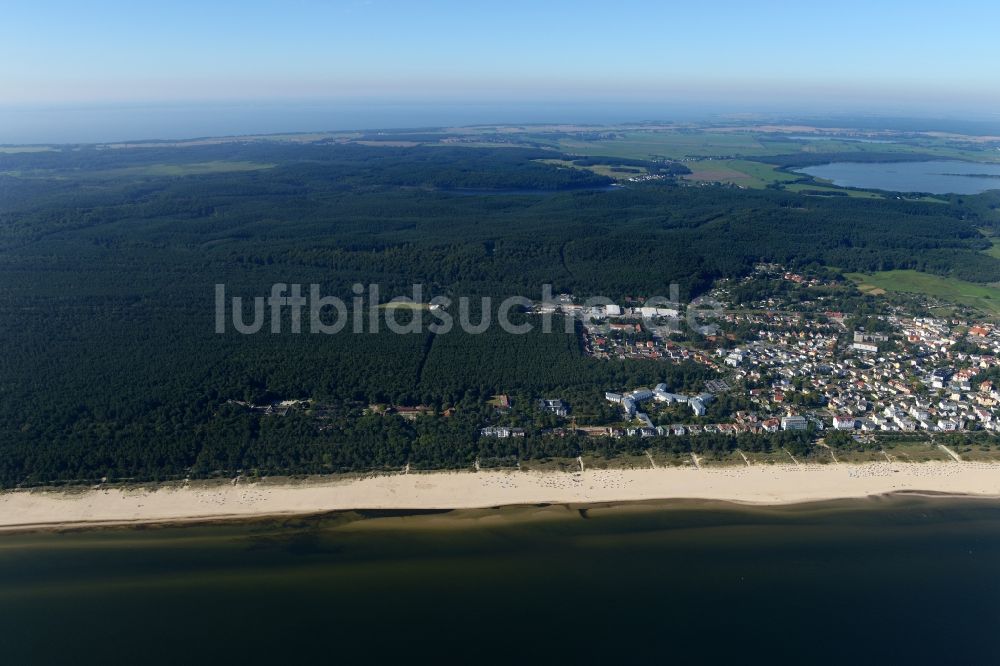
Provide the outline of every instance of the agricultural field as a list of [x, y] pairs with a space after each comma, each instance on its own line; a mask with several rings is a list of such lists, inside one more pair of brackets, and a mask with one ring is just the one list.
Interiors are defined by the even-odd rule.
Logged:
[[183, 164], [155, 164], [95, 172], [96, 176], [104, 177], [131, 176], [145, 177], [182, 176], [253, 171], [274, 168], [274, 164], [257, 163], [248, 161], [231, 161], [215, 160], [217, 161]]
[[345, 140], [361, 136], [360, 132], [313, 132], [309, 133], [296, 133], [230, 136], [222, 137], [211, 137], [173, 141], [154, 141], [124, 142], [101, 144], [103, 148], [119, 149], [182, 147], [190, 147], [232, 144], [230, 143], [265, 142], [302, 144], [323, 140], [339, 139]]
[[[831, 185], [815, 185], [795, 182], [804, 176], [779, 170], [776, 166], [753, 159], [782, 155], [835, 155], [848, 162], [852, 155], [887, 155], [899, 154], [901, 160], [908, 155], [919, 154], [929, 158], [952, 159], [986, 162], [1000, 159], [991, 152], [931, 137], [866, 142], [858, 140], [803, 138], [737, 130], [689, 129], [608, 131], [608, 138], [586, 139], [542, 132], [525, 134], [524, 139], [539, 142], [571, 155], [611, 157], [648, 160], [663, 159], [681, 161], [693, 171], [684, 179], [695, 182], [721, 182], [751, 189], [760, 189], [773, 184], [783, 184], [790, 191], [816, 190], [815, 196], [823, 196], [819, 192], [829, 191], [833, 197], [838, 191], [854, 198], [879, 199], [888, 196], [877, 193], [837, 188]], [[586, 167], [599, 174], [622, 180], [622, 173], [612, 173], [609, 169]], [[937, 202], [941, 199], [925, 198]]]
[[1000, 162], [1000, 153], [962, 142], [926, 136], [869, 141], [849, 140], [838, 138], [799, 137], [793, 134], [777, 135], [738, 128], [724, 129], [703, 129], [687, 128], [648, 130], [612, 130], [608, 128], [613, 137], [590, 140], [574, 137], [556, 136], [544, 131], [529, 132], [524, 135], [526, 139], [549, 143], [554, 147], [571, 154], [612, 156], [638, 159], [663, 158], [671, 159], [726, 158], [750, 158], [799, 153], [844, 154], [897, 153], [901, 156], [916, 153], [939, 158], [987, 162]]
[[724, 182], [754, 189], [761, 189], [773, 183], [788, 183], [803, 178], [799, 175], [783, 172], [771, 165], [745, 160], [698, 160], [684, 163], [693, 173], [683, 178], [690, 181], [713, 182]]
[[0, 154], [18, 154], [27, 153], [46, 152], [55, 150], [55, 148], [51, 146], [36, 146], [27, 145], [23, 146], [0, 146]]
[[571, 138], [560, 138], [555, 146], [566, 153], [590, 156], [604, 156], [637, 159], [663, 159], [678, 160], [703, 157], [763, 156], [777, 154], [775, 150], [766, 147], [751, 135], [704, 132], [629, 132], [619, 133], [618, 138], [589, 141]]
[[885, 197], [875, 192], [848, 189], [831, 186], [816, 185], [807, 183], [794, 183], [783, 186], [785, 190], [798, 193], [805, 193], [812, 196], [824, 196], [821, 194], [814, 194], [812, 193], [829, 192], [829, 196], [838, 196], [845, 195], [852, 198], [875, 199], [881, 199]]
[[[832, 139], [815, 139], [803, 140], [792, 143], [786, 141], [776, 142], [761, 141], [769, 149], [781, 148], [780, 153], [791, 153], [795, 152], [828, 154], [832, 153], [861, 154], [869, 153], [888, 154], [897, 153], [901, 156], [914, 153], [942, 159], [988, 162], [1000, 161], [1000, 156], [978, 149], [971, 149], [938, 139], [925, 138], [896, 141], [871, 142]], [[844, 156], [849, 159], [849, 155]]]
[[544, 159], [535, 161], [542, 163], [557, 166], [563, 168], [569, 168], [587, 171], [619, 181], [623, 181], [634, 177], [648, 174], [648, 169], [641, 167], [630, 167], [626, 170], [621, 168], [616, 168], [610, 165], [604, 164], [599, 164], [584, 166], [576, 165], [572, 161], [559, 159]]
[[963, 160], [967, 162], [1000, 162], [1000, 155], [981, 150], [963, 148], [939, 139], [922, 139], [914, 141], [881, 143], [864, 143], [853, 141], [810, 141], [808, 146], [802, 147], [802, 152], [833, 153], [898, 153], [902, 155], [909, 153], [916, 153], [947, 160]]
[[96, 180], [112, 180], [116, 179], [176, 177], [257, 171], [272, 168], [277, 165], [272, 164], [243, 161], [214, 160], [206, 162], [169, 164], [152, 164], [90, 171], [82, 175], [76, 172], [68, 173], [63, 171], [46, 169], [26, 170], [13, 170], [0, 173], [21, 178], [35, 178], [58, 179], [80, 178]]
[[1000, 315], [1000, 288], [909, 270], [894, 270], [870, 274], [856, 273], [847, 273], [847, 277], [856, 283], [862, 292], [875, 295], [891, 292], [920, 294], [975, 307], [991, 315]]
[[988, 255], [995, 258], [1000, 259], [1000, 237], [991, 237], [990, 240], [992, 244], [992, 247], [983, 251]]

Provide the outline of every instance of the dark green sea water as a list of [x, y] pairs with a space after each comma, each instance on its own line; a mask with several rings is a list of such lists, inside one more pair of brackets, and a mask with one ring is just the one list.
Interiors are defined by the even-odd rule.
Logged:
[[620, 507], [532, 507], [400, 516], [355, 513], [286, 521], [43, 534], [0, 535], [0, 663], [383, 663], [705, 663], [889, 663], [1000, 664], [1000, 502], [898, 497], [789, 507], [750, 508], [704, 503], [645, 504]]

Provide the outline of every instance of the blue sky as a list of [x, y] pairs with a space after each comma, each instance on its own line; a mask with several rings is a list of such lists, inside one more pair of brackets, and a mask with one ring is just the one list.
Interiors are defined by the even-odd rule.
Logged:
[[1000, 2], [984, 2], [778, 2], [591, 0], [555, 1], [350, 0], [326, 2], [290, 0], [279, 2], [106, 1], [68, 2], [4, 0], [0, 34], [0, 105], [293, 99], [451, 101], [725, 101], [750, 105], [789, 100], [900, 107], [920, 105], [974, 109], [1000, 103]]

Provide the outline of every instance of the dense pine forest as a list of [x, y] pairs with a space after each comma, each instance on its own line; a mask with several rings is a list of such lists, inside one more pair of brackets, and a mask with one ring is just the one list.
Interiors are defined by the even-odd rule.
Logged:
[[[378, 283], [385, 298], [408, 294], [412, 284], [423, 284], [424, 296], [540, 296], [543, 283], [578, 296], [666, 296], [675, 282], [685, 298], [704, 293], [717, 278], [744, 276], [762, 260], [797, 267], [824, 265], [851, 272], [908, 268], [980, 282], [1000, 281], [1000, 261], [981, 251], [991, 245], [979, 229], [995, 226], [996, 196], [953, 197], [946, 203], [808, 197], [781, 191], [685, 186], [671, 179], [684, 168], [660, 165], [666, 179], [611, 188], [611, 180], [588, 171], [542, 163], [553, 151], [520, 148], [378, 147], [320, 142], [302, 145], [265, 141], [171, 148], [100, 149], [92, 147], [0, 155], [0, 486], [110, 479], [162, 479], [244, 472], [279, 473], [466, 466], [473, 462], [564, 455], [629, 444], [537, 435], [510, 444], [478, 439], [478, 427], [496, 416], [487, 402], [494, 392], [523, 396], [523, 404], [548, 394], [570, 397], [582, 415], [600, 414], [603, 390], [664, 382], [678, 390], [697, 390], [712, 374], [702, 367], [650, 361], [598, 361], [585, 356], [575, 333], [510, 336], [495, 328], [483, 334], [380, 333], [320, 335], [214, 333], [214, 284], [225, 284], [230, 296], [266, 296], [273, 282], [313, 284], [350, 302], [353, 284]], [[427, 405], [437, 414], [412, 421], [371, 411], [370, 404]], [[295, 399], [313, 401], [279, 418], [241, 406]], [[727, 446], [706, 440], [661, 446]]]

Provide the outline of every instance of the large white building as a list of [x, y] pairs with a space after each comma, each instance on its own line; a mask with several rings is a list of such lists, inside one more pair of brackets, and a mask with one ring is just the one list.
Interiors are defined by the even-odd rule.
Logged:
[[644, 318], [662, 317], [677, 318], [679, 315], [679, 311], [675, 309], [650, 307], [640, 307], [638, 310], [640, 315]]
[[513, 437], [525, 437], [525, 430], [521, 428], [514, 428], [502, 426], [491, 426], [489, 427], [485, 427], [480, 430], [480, 435], [483, 437], [493, 437], [503, 439]]
[[629, 417], [634, 415], [636, 411], [636, 403], [632, 398], [628, 397], [624, 397], [621, 402], [622, 407]]
[[781, 419], [781, 426], [782, 430], [806, 430], [808, 425], [806, 418], [802, 416], [786, 416]]
[[841, 430], [854, 430], [856, 426], [856, 419], [852, 416], [842, 416], [838, 415], [833, 417], [833, 424], [836, 429]]
[[654, 398], [654, 392], [648, 389], [637, 389], [628, 394], [629, 397], [636, 402], [640, 402]]

